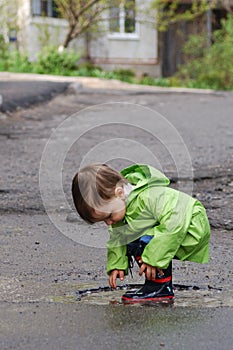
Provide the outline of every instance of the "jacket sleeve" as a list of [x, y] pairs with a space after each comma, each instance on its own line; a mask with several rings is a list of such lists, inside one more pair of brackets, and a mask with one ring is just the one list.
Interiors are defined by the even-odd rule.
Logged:
[[108, 242], [107, 243], [107, 268], [106, 266], [107, 274], [109, 275], [111, 271], [116, 269], [121, 270], [123, 270], [126, 276], [128, 273], [128, 257], [126, 256], [127, 252], [127, 245], [122, 243], [119, 241], [120, 231], [116, 226], [113, 230], [112, 226], [109, 227], [110, 238]]
[[122, 270], [123, 270], [125, 275], [129, 274], [128, 273], [128, 259], [126, 255], [127, 250], [127, 246], [125, 245], [123, 246], [119, 246], [112, 248], [114, 247], [108, 247], [107, 254], [107, 274], [109, 275], [111, 271], [115, 269]]
[[[142, 233], [145, 235], [152, 235], [154, 236], [145, 248], [142, 257], [143, 262], [144, 262], [162, 269], [166, 269], [178, 250], [185, 237], [191, 220], [193, 207], [195, 200], [191, 197], [181, 192], [179, 192], [170, 188], [166, 188], [157, 201], [150, 197], [148, 199], [147, 204], [149, 212], [157, 217], [158, 221], [156, 226], [147, 229]], [[160, 204], [162, 199], [162, 205]]]

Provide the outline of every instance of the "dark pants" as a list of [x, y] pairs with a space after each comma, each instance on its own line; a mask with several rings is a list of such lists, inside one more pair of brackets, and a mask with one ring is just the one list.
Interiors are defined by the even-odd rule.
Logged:
[[[140, 259], [145, 247], [150, 241], [153, 237], [154, 236], [151, 236], [145, 235], [136, 240], [132, 242], [127, 245], [127, 254], [129, 261], [129, 268], [131, 269], [133, 266], [133, 258], [131, 257], [135, 257], [134, 258], [140, 267], [141, 264], [139, 262]], [[163, 278], [169, 277], [172, 276], [172, 261], [171, 261], [167, 269], [163, 269], [163, 274], [164, 272]], [[161, 278], [160, 274], [155, 277], [157, 278]]]

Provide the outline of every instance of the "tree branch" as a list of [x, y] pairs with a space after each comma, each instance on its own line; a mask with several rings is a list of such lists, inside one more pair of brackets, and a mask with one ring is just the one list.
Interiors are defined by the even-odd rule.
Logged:
[[222, 0], [223, 6], [227, 11], [228, 12], [233, 15], [233, 1], [229, 0]]

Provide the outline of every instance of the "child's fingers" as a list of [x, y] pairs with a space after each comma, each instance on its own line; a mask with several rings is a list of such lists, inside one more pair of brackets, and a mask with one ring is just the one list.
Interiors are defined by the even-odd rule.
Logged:
[[148, 280], [155, 279], [156, 277], [156, 268], [149, 265], [147, 265], [146, 272], [145, 271], [146, 277]]
[[146, 269], [147, 267], [145, 263], [143, 263], [140, 268], [139, 273], [140, 277]]
[[112, 283], [113, 285], [112, 280], [112, 276], [110, 275], [109, 279], [109, 283], [110, 287], [114, 288], [113, 287]]
[[165, 275], [164, 274], [163, 270], [158, 268], [155, 269], [157, 269], [157, 273], [161, 276]]
[[152, 267], [151, 272], [151, 279], [155, 279], [156, 277], [156, 268], [154, 267]]
[[118, 274], [118, 276], [122, 282], [124, 279], [124, 271], [120, 270]]
[[119, 271], [116, 270], [112, 271], [112, 272], [109, 278], [109, 283], [111, 287], [115, 289], [116, 287], [116, 280], [118, 273], [118, 272]]
[[144, 272], [146, 276], [147, 280], [156, 279], [156, 275], [157, 273], [161, 275], [162, 276], [164, 275], [163, 270], [160, 269], [149, 265], [144, 263], [141, 266], [139, 273], [140, 277], [143, 273]]
[[116, 270], [112, 271], [112, 272], [109, 278], [109, 283], [111, 287], [115, 289], [116, 287], [116, 281], [118, 277], [119, 277], [122, 282], [124, 279], [124, 271], [122, 270]]

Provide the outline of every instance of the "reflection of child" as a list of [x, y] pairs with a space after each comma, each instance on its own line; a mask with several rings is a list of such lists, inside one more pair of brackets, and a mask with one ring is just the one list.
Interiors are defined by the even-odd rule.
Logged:
[[126, 292], [121, 299], [126, 302], [170, 300], [174, 298], [172, 283], [172, 259], [187, 260], [200, 263], [207, 263], [209, 259], [209, 246], [210, 228], [205, 209], [199, 201], [184, 193], [168, 187], [170, 181], [160, 172], [149, 165], [133, 165], [125, 169], [120, 173], [106, 165], [98, 164], [92, 164], [80, 170], [74, 177], [72, 187], [72, 193], [75, 206], [81, 217], [87, 222], [92, 223], [103, 221], [109, 226], [110, 238], [107, 244], [108, 251], [107, 260], [107, 270], [110, 286], [116, 289], [116, 281], [117, 277], [123, 280], [134, 257], [140, 267], [139, 275], [145, 273], [146, 281], [140, 290]]

